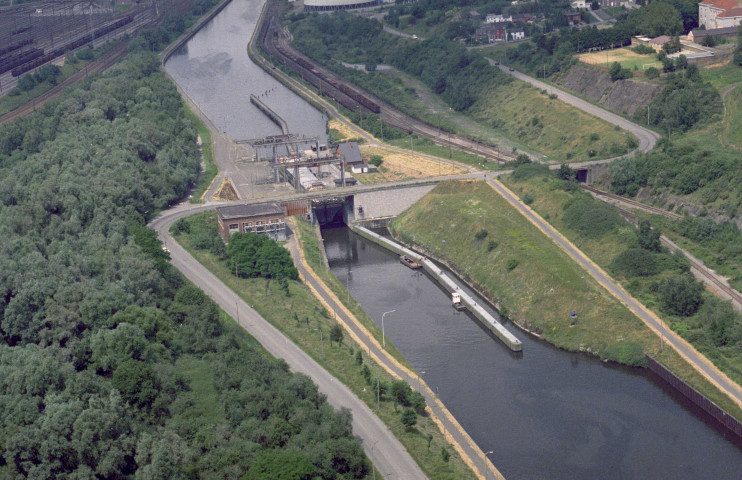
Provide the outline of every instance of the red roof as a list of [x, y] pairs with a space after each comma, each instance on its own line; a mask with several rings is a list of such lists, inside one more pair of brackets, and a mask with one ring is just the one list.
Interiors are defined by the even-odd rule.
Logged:
[[732, 9], [737, 8], [741, 6], [739, 0], [704, 0], [701, 4], [710, 6], [714, 8], [719, 9], [726, 11]]
[[725, 11], [718, 15], [718, 17], [730, 18], [731, 17], [741, 17], [742, 15], [742, 7], [738, 7], [725, 10]]

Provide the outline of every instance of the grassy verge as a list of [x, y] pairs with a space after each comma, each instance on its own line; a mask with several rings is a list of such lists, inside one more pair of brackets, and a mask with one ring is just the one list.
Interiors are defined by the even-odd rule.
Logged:
[[[737, 418], [742, 418], [742, 410], [695, 371], [672, 349], [664, 348], [659, 338], [625, 307], [606, 291], [550, 240], [483, 182], [447, 182], [440, 185], [410, 209], [395, 220], [391, 227], [394, 234], [406, 243], [416, 245], [434, 257], [450, 263], [460, 275], [479, 289], [491, 300], [498, 301], [510, 312], [510, 316], [521, 325], [540, 334], [541, 338], [561, 348], [572, 351], [585, 351], [605, 359], [628, 364], [642, 365], [644, 352], [648, 353]], [[578, 322], [570, 325], [569, 310], [578, 311]], [[550, 202], [536, 200], [532, 203], [537, 210]], [[487, 236], [480, 240], [474, 235], [483, 230], [487, 231]], [[551, 198], [551, 203], [561, 208], [560, 200]], [[602, 247], [605, 256], [612, 246]]]
[[[194, 257], [270, 322], [349, 388], [370, 407], [400, 440], [430, 479], [472, 479], [476, 477], [459, 456], [444, 440], [443, 435], [429, 416], [418, 416], [417, 423], [412, 429], [405, 428], [400, 419], [401, 408], [393, 402], [388, 394], [382, 396], [377, 405], [377, 381], [388, 386], [393, 379], [382, 368], [366, 356], [364, 348], [347, 338], [340, 343], [328, 341], [330, 330], [335, 323], [321, 304], [303, 283], [290, 280], [288, 288], [289, 296], [278, 283], [261, 278], [239, 279], [232, 274], [223, 260], [208, 251], [196, 248], [203, 239], [204, 229], [195, 228], [198, 223], [213, 225], [211, 234], [216, 235], [214, 211], [188, 217], [188, 221], [193, 227], [190, 234], [180, 234], [175, 237]], [[308, 246], [305, 256], [310, 263], [321, 266], [319, 244], [311, 229], [304, 231], [304, 244]], [[325, 270], [322, 279], [334, 283], [333, 290], [345, 292], [341, 284]], [[363, 322], [372, 331], [378, 330], [367, 316]], [[442, 449], [446, 449], [450, 457], [447, 463], [443, 460]], [[194, 375], [199, 375], [198, 365], [189, 365]], [[363, 314], [357, 305], [351, 308], [357, 314]], [[403, 360], [400, 354], [394, 350], [395, 357]], [[204, 407], [206, 414], [215, 414]], [[357, 363], [360, 351], [361, 364]], [[364, 375], [365, 368], [369, 373]]]
[[186, 118], [194, 125], [202, 142], [202, 150], [205, 169], [199, 176], [197, 185], [191, 198], [191, 203], [203, 203], [202, 197], [211, 184], [218, 172], [214, 159], [213, 144], [211, 132], [208, 128], [195, 113], [188, 106], [184, 101], [183, 103]]

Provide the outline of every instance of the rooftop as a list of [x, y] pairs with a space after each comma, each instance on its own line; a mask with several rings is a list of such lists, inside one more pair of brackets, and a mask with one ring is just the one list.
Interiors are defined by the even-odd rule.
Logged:
[[238, 218], [280, 214], [280, 215], [284, 215], [284, 208], [275, 202], [268, 203], [243, 205], [236, 205], [220, 207], [216, 209], [218, 214], [221, 219], [226, 220]]

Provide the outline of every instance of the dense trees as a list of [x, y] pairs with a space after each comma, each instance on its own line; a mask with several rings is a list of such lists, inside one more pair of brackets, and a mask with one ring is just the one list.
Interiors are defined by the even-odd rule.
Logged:
[[291, 464], [317, 478], [360, 478], [366, 474], [366, 461], [360, 446], [352, 438], [348, 412], [335, 413], [308, 378], [291, 374], [285, 363], [265, 356], [255, 342], [222, 321], [218, 307], [171, 268], [153, 233], [143, 226], [148, 218], [185, 194], [198, 175], [199, 159], [193, 127], [185, 120], [180, 99], [173, 85], [159, 71], [155, 55], [138, 53], [105, 73], [87, 80], [33, 115], [0, 128], [0, 371], [0, 468], [7, 477], [68, 478], [239, 478], [257, 464], [268, 478], [279, 478], [276, 462], [258, 459], [286, 446], [296, 458]]

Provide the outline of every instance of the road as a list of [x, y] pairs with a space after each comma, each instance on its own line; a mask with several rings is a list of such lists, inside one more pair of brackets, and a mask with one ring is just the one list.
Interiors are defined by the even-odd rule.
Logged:
[[427, 478], [394, 435], [363, 401], [354, 395], [351, 391], [264, 319], [209, 271], [199, 263], [169, 235], [169, 227], [177, 219], [197, 212], [215, 208], [216, 205], [195, 206], [185, 203], [159, 214], [150, 224], [164, 244], [170, 251], [171, 263], [190, 280], [205, 292], [228, 314], [237, 320], [240, 326], [257, 339], [271, 355], [285, 360], [292, 371], [307, 374], [318, 386], [320, 391], [327, 395], [328, 402], [335, 408], [347, 407], [353, 412], [353, 433], [360, 438], [366, 453], [383, 477], [398, 479], [423, 479]]
[[742, 408], [742, 388], [731, 380], [707, 359], [667, 326], [652, 312], [645, 307], [614, 282], [612, 278], [569, 241], [538, 215], [523, 203], [509, 190], [497, 180], [489, 180], [488, 183], [504, 198], [572, 258], [597, 281], [639, 318], [651, 329], [661, 336], [664, 342], [670, 345], [703, 376], [738, 404]]
[[[494, 60], [488, 59], [491, 65], [496, 66], [505, 73], [511, 75], [519, 80], [529, 83], [537, 88], [541, 90], [546, 90], [551, 94], [555, 94], [557, 98], [589, 114], [593, 115], [621, 128], [635, 135], [640, 142], [637, 149], [621, 157], [590, 162], [591, 164], [608, 163], [618, 158], [634, 156], [637, 152], [646, 153], [652, 150], [657, 142], [661, 137], [658, 133], [641, 126], [603, 108], [581, 99], [563, 90], [557, 88], [550, 84], [541, 81], [527, 75], [516, 70], [511, 70], [507, 66], [501, 65], [497, 65]], [[582, 164], [573, 164], [574, 168]]]

